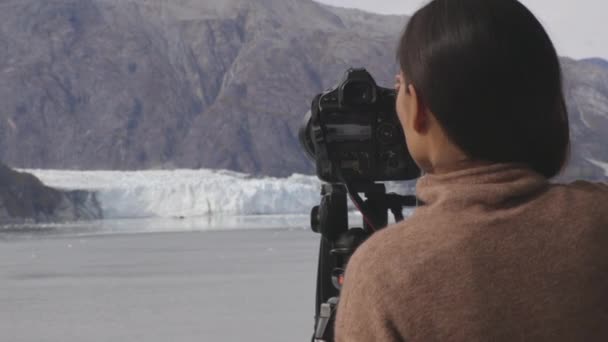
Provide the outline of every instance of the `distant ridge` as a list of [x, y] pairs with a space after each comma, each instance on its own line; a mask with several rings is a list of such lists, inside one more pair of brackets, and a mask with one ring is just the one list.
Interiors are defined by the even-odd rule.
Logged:
[[590, 59], [586, 59], [580, 60], [583, 62], [590, 63], [603, 67], [608, 68], [608, 60], [607, 60], [600, 58], [588, 58]]

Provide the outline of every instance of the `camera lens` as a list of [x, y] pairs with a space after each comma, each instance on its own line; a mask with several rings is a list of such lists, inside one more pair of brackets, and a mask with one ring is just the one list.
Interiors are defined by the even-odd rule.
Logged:
[[312, 141], [311, 134], [311, 123], [312, 113], [310, 110], [305, 116], [304, 121], [302, 125], [299, 130], [298, 135], [300, 143], [307, 155], [311, 160], [315, 160], [316, 156], [316, 153], [314, 145]]
[[343, 94], [344, 98], [343, 99], [346, 104], [354, 106], [361, 105], [369, 104], [373, 103], [374, 99], [374, 91], [373, 87], [369, 83], [363, 82], [351, 82], [344, 86]]

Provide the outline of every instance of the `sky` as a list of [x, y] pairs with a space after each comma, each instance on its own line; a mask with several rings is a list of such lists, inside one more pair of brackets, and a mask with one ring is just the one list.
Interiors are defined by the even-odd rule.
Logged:
[[[599, 57], [608, 60], [608, 1], [604, 0], [519, 0], [525, 5], [539, 18], [551, 36], [560, 55], [578, 59], [594, 57]], [[342, 7], [359, 8], [367, 11], [385, 14], [411, 14], [429, 0], [316, 0], [320, 2]]]

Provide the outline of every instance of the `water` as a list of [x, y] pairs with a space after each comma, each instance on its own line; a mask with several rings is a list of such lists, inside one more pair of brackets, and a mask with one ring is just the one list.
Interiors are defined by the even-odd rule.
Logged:
[[[51, 236], [58, 237], [122, 234], [132, 234], [170, 232], [196, 232], [242, 230], [292, 229], [309, 230], [310, 220], [309, 215], [299, 214], [292, 215], [263, 215], [241, 216], [230, 216], [226, 215], [174, 218], [153, 217], [145, 218], [115, 219], [55, 224], [40, 224], [0, 226], [0, 239], [9, 240], [13, 238]], [[354, 223], [357, 219], [356, 215], [352, 215]]]
[[[211, 230], [199, 229], [189, 232], [135, 233], [150, 230], [131, 220], [131, 228], [118, 234], [89, 227], [89, 232], [58, 226], [44, 230], [0, 231], [0, 327], [3, 341], [252, 341], [292, 341], [309, 339], [312, 332], [318, 237], [307, 229], [249, 229]], [[158, 227], [168, 222], [156, 222]]]

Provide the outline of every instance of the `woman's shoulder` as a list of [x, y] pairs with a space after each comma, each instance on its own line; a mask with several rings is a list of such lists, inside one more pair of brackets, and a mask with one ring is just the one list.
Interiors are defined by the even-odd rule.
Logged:
[[556, 184], [552, 184], [552, 188], [556, 190], [569, 192], [575, 194], [582, 196], [588, 196], [602, 198], [608, 198], [608, 182], [594, 182], [582, 180], [578, 180], [570, 183]]
[[564, 184], [564, 185], [577, 188], [582, 188], [590, 190], [608, 191], [608, 181], [593, 181], [581, 180], [577, 180], [572, 182]]
[[451, 244], [458, 243], [460, 236], [447, 230], [440, 228], [447, 224], [443, 217], [430, 217], [426, 215], [413, 215], [400, 223], [394, 224], [375, 233], [359, 247], [353, 257], [362, 265], [366, 265], [375, 272], [387, 272], [387, 269], [397, 270], [409, 265], [420, 265], [423, 260], [434, 256], [435, 252], [442, 249]]

